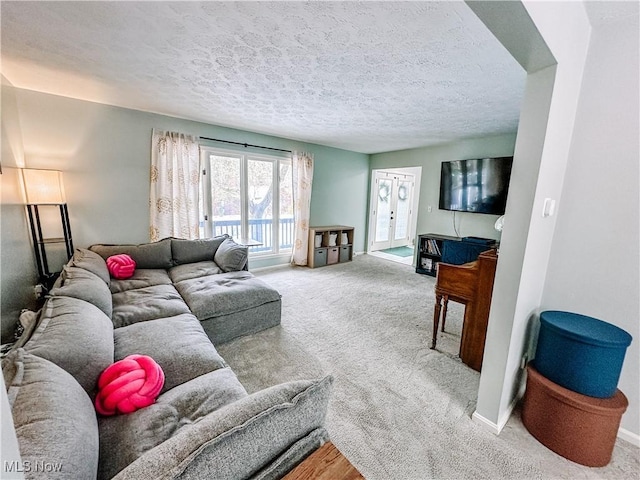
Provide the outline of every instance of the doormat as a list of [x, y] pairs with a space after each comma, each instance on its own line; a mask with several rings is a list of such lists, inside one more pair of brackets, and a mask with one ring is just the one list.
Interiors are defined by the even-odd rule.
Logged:
[[404, 246], [400, 247], [397, 247], [380, 250], [380, 252], [384, 253], [398, 256], [402, 257], [406, 257], [413, 256], [414, 252], [414, 249], [410, 247]]

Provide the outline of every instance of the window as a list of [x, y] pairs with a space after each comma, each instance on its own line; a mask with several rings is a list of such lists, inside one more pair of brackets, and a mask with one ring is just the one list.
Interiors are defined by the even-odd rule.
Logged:
[[292, 247], [294, 231], [293, 224], [293, 205], [291, 160], [288, 158], [254, 154], [242, 154], [224, 150], [202, 147], [201, 151], [203, 168], [202, 196], [204, 219], [201, 225], [201, 236], [210, 237], [227, 233], [237, 240], [244, 241], [253, 240], [261, 244], [249, 248], [251, 254], [274, 254], [290, 252]]

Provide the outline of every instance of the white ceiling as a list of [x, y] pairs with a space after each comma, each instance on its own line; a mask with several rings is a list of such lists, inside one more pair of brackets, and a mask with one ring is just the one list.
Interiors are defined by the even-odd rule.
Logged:
[[179, 117], [367, 153], [396, 150], [440, 143], [460, 138], [515, 132], [526, 73], [462, 1], [434, 2], [2, 2], [2, 73], [14, 86]]

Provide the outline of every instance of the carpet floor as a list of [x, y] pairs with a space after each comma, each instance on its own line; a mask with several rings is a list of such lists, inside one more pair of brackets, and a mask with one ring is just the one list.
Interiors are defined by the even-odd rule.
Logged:
[[537, 442], [524, 428], [516, 411], [500, 435], [496, 436], [470, 418], [476, 406], [479, 374], [460, 362], [458, 355], [463, 307], [450, 302], [446, 332], [439, 334], [438, 350], [429, 350], [434, 299], [434, 278], [416, 274], [412, 267], [367, 255], [359, 255], [352, 262], [314, 269], [282, 266], [255, 271], [257, 275], [282, 293], [282, 324], [254, 335], [240, 338], [218, 348], [250, 393], [285, 381], [333, 374], [335, 381], [327, 418], [327, 427], [332, 441], [368, 480], [475, 479], [637, 479], [640, 471], [640, 449], [618, 439], [611, 464], [602, 468], [587, 468], [564, 459]]

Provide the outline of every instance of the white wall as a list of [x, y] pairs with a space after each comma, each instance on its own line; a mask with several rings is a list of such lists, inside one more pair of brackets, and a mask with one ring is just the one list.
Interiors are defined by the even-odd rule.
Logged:
[[25, 478], [23, 472], [13, 468], [9, 472], [5, 465], [20, 465], [19, 469], [22, 469], [20, 452], [12, 415], [3, 375], [0, 375], [0, 417], [2, 420], [1, 424], [0, 457], [0, 472], [2, 472], [2, 478], [7, 480], [11, 479], [13, 480]]
[[[433, 233], [449, 235], [455, 235], [453, 224], [453, 212], [438, 209], [441, 162], [445, 161], [475, 158], [509, 156], [514, 154], [515, 134], [505, 134], [480, 138], [464, 139], [454, 143], [371, 155], [370, 169], [389, 169], [405, 167], [422, 167], [417, 224], [417, 234]], [[461, 236], [475, 236], [498, 239], [500, 235], [493, 227], [498, 215], [475, 214], [458, 212], [455, 216], [458, 229]]]
[[589, 49], [571, 147], [542, 301], [542, 308], [571, 311], [595, 317], [623, 328], [634, 337], [623, 367], [619, 388], [628, 397], [630, 405], [622, 421], [623, 428], [639, 436], [640, 388], [640, 241], [639, 96], [639, 24], [636, 16], [604, 26], [594, 26]]

